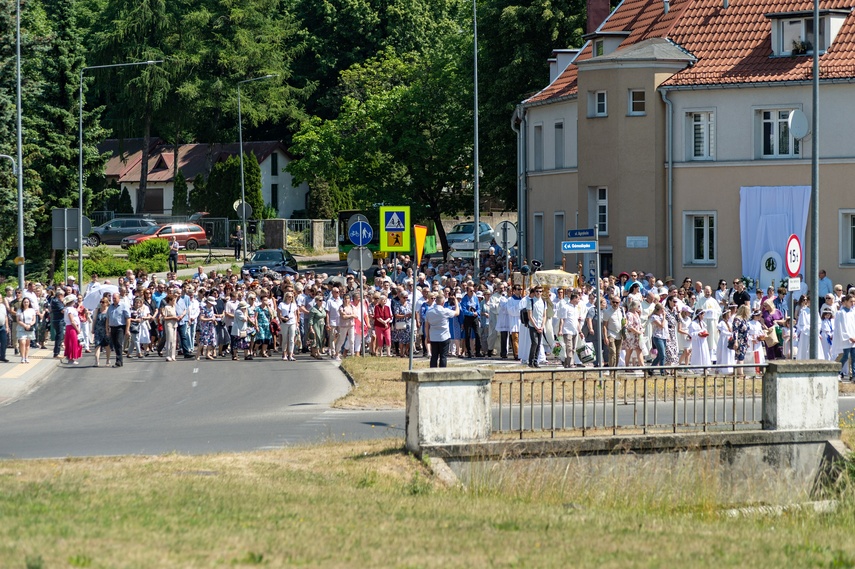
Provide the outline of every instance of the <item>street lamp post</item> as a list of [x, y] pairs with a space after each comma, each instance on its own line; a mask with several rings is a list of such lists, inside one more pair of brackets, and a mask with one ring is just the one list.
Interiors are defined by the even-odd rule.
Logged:
[[268, 79], [278, 76], [275, 74], [270, 74], [237, 82], [238, 108], [239, 134], [240, 181], [241, 191], [241, 211], [242, 229], [244, 237], [242, 241], [242, 251], [243, 259], [246, 260], [247, 256], [247, 243], [246, 208], [245, 192], [244, 169], [242, 135], [241, 85], [242, 84]]
[[480, 227], [479, 180], [480, 176], [479, 167], [479, 134], [478, 91], [478, 50], [477, 27], [477, 13], [476, 0], [473, 0], [473, 19], [474, 41], [474, 228], [473, 232], [474, 250], [474, 270], [476, 279], [474, 283], [478, 284], [480, 275]]
[[83, 192], [83, 110], [84, 106], [83, 93], [83, 76], [85, 71], [99, 69], [124, 67], [157, 64], [162, 62], [162, 60], [149, 61], [102, 65], [85, 67], [81, 68], [79, 76], [79, 169], [78, 173], [79, 189], [78, 236], [78, 284], [82, 293], [83, 279], [83, 211], [84, 207]]
[[[18, 0], [16, 16], [16, 112], [17, 134], [17, 173], [18, 225], [18, 256], [23, 262], [24, 258], [24, 219], [23, 196], [23, 171], [22, 148], [22, 108], [21, 85], [21, 34], [20, 30], [21, 12], [21, 4]], [[25, 264], [20, 262], [18, 269], [19, 288], [23, 291], [25, 287]]]
[[809, 314], [813, 315], [809, 331], [809, 359], [815, 359], [819, 358], [819, 322], [820, 318], [819, 307], [820, 300], [818, 295], [819, 265], [819, 126], [819, 28], [819, 0], [814, 0], [813, 11], [814, 32], [812, 70], [813, 74], [812, 83], [811, 182], [811, 194], [809, 216], [811, 229], [810, 244], [810, 256], [811, 260], [808, 278], [808, 285], [810, 293]]

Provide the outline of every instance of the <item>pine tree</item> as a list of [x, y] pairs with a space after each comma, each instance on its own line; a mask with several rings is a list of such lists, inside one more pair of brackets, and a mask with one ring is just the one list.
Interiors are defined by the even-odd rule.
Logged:
[[133, 209], [131, 199], [127, 187], [123, 186], [121, 192], [116, 209], [116, 213], [127, 214], [133, 213]]
[[172, 215], [187, 215], [188, 211], [188, 186], [185, 178], [181, 170], [177, 168], [177, 172], [174, 179], [173, 190]]

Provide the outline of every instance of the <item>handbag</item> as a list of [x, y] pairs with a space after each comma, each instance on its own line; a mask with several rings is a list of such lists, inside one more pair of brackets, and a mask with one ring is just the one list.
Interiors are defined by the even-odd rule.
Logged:
[[395, 320], [394, 324], [394, 328], [397, 330], [403, 330], [407, 328], [407, 324], [406, 320]]
[[732, 337], [727, 340], [727, 348], [731, 350], [735, 350], [736, 346], [736, 342], [735, 337]]
[[240, 339], [246, 338], [248, 333], [246, 329], [242, 330], [241, 329], [238, 333], [238, 338], [242, 338]]
[[593, 347], [587, 343], [575, 350], [581, 362], [584, 364], [590, 363], [594, 361], [594, 354]]
[[763, 340], [767, 347], [771, 348], [778, 344], [778, 338], [776, 333], [774, 327], [771, 327], [766, 330], [766, 334]]

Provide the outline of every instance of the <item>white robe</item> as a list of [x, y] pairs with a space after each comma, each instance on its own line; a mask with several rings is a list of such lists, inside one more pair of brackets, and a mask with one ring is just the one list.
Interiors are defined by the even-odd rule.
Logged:
[[689, 327], [689, 332], [691, 336], [691, 348], [690, 365], [695, 366], [708, 366], [712, 363], [710, 353], [707, 342], [707, 336], [703, 333], [708, 333], [705, 323], [701, 320], [694, 320]]
[[806, 308], [800, 311], [799, 314], [797, 326], [797, 331], [799, 340], [796, 355], [796, 359], [801, 360], [805, 360], [809, 359], [810, 347], [810, 343], [809, 339], [811, 320], [810, 310]]
[[766, 364], [764, 336], [763, 327], [759, 321], [752, 319], [748, 324], [748, 353], [746, 353], [746, 363], [753, 361], [758, 364]]
[[851, 343], [851, 338], [855, 338], [855, 309], [846, 310], [846, 308], [841, 308], [835, 316], [831, 358], [835, 358], [842, 353], [843, 349], [855, 347], [855, 344]]
[[[722, 319], [717, 326], [719, 334], [719, 338], [717, 344], [717, 357], [716, 364], [732, 366], [735, 362], [735, 352], [727, 347], [727, 343], [732, 336], [732, 332], [728, 328], [728, 324], [733, 322]], [[717, 369], [717, 373], [725, 374], [729, 374], [733, 372], [733, 367], [726, 367]]]

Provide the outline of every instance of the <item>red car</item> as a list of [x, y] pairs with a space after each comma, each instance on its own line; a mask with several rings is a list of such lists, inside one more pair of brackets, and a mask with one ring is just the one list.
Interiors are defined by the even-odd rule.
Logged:
[[190, 250], [195, 250], [201, 245], [207, 245], [208, 241], [204, 230], [201, 226], [190, 223], [170, 223], [166, 224], [161, 224], [150, 228], [142, 233], [123, 238], [121, 242], [121, 248], [126, 249], [135, 244], [151, 239], [161, 238], [170, 242], [175, 235], [181, 247]]

